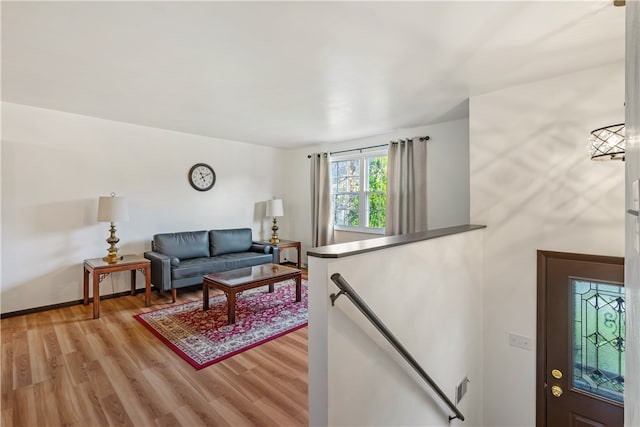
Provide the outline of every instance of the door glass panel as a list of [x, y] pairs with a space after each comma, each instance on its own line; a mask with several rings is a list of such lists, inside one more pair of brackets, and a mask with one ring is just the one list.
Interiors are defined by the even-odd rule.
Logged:
[[600, 283], [591, 281], [572, 279], [572, 290], [574, 327], [573, 342], [573, 388], [622, 403], [624, 390], [625, 330], [625, 310], [624, 287], [620, 285]]

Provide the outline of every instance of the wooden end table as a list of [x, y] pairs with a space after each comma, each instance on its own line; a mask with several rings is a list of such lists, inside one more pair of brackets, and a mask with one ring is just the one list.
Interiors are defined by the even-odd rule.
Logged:
[[84, 305], [89, 305], [89, 275], [92, 275], [93, 289], [93, 319], [99, 318], [99, 309], [100, 293], [99, 286], [103, 279], [113, 272], [126, 271], [131, 271], [131, 295], [135, 295], [136, 287], [136, 270], [145, 275], [145, 306], [150, 307], [151, 287], [151, 281], [150, 260], [140, 256], [134, 255], [124, 255], [121, 260], [113, 264], [106, 263], [102, 258], [89, 259], [85, 259], [83, 265], [84, 274], [83, 275]]
[[297, 262], [296, 267], [299, 268], [301, 267], [301, 241], [295, 241], [283, 239], [279, 239], [281, 240], [277, 243], [272, 243], [269, 241], [260, 241], [257, 243], [274, 246], [281, 250], [281, 249], [294, 248], [297, 250]]
[[263, 286], [269, 286], [269, 292], [273, 292], [275, 283], [290, 279], [295, 279], [296, 283], [296, 302], [301, 302], [301, 271], [297, 269], [276, 264], [265, 264], [257, 266], [244, 268], [206, 275], [203, 280], [203, 311], [209, 310], [209, 286], [221, 290], [226, 294], [228, 305], [228, 325], [235, 323], [235, 312], [236, 294], [242, 291]]

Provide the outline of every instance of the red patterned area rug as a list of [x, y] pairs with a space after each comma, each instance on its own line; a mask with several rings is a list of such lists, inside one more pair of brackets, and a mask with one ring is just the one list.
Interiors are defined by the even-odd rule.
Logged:
[[227, 325], [227, 307], [226, 296], [222, 294], [210, 297], [210, 309], [204, 313], [202, 300], [193, 301], [136, 315], [134, 317], [175, 352], [197, 369], [203, 368], [303, 327], [307, 324], [307, 309], [308, 305], [307, 280], [302, 280], [302, 301], [295, 303], [295, 281], [291, 280], [274, 284], [274, 293], [269, 293], [266, 286], [242, 292], [237, 295], [236, 308], [236, 324]]

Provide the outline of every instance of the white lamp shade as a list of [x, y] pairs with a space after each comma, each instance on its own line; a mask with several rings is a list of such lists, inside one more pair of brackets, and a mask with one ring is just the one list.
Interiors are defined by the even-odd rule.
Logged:
[[99, 222], [119, 222], [128, 221], [129, 219], [128, 207], [125, 198], [113, 196], [101, 196], [99, 198], [97, 220]]
[[267, 200], [266, 205], [266, 217], [280, 217], [284, 215], [283, 207], [283, 203], [282, 199], [273, 199], [271, 200]]

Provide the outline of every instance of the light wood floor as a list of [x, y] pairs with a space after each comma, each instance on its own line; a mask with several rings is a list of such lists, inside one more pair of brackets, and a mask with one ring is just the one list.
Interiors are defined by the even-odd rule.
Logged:
[[[143, 294], [115, 298], [101, 301], [101, 317], [93, 321], [91, 306], [80, 305], [1, 320], [1, 426], [109, 426], [114, 425], [147, 426], [302, 426], [308, 422], [307, 328], [303, 328], [206, 368], [197, 371], [158, 340], [134, 318], [134, 314], [169, 305], [170, 299], [153, 293], [151, 308], [145, 308]], [[178, 303], [201, 298], [201, 291], [178, 292]]]

